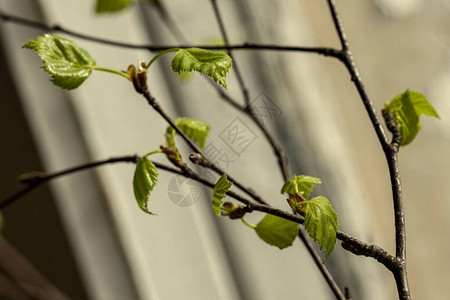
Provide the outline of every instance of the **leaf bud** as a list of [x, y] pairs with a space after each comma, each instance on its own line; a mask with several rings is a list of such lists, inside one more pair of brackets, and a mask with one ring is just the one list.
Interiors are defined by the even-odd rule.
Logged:
[[221, 205], [221, 216], [227, 216], [231, 219], [238, 219], [242, 218], [245, 214], [244, 207], [231, 202], [226, 202]]

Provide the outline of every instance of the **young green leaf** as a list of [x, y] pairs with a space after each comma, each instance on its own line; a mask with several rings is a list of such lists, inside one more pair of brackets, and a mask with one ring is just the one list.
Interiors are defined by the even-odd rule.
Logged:
[[90, 76], [92, 69], [96, 64], [93, 58], [83, 49], [77, 46], [74, 42], [58, 36], [50, 34], [45, 34], [44, 36], [40, 36], [24, 45], [23, 48], [31, 49], [38, 53], [43, 62], [43, 69], [51, 75], [51, 81], [56, 85], [64, 89], [70, 90], [78, 87]]
[[158, 173], [156, 168], [154, 164], [149, 160], [145, 156], [137, 162], [133, 180], [133, 184], [134, 194], [137, 202], [140, 208], [145, 212], [153, 215], [154, 213], [150, 212], [147, 208], [148, 200], [150, 193], [154, 188], [157, 182], [158, 177]]
[[255, 230], [258, 236], [264, 241], [269, 244], [277, 247], [283, 249], [291, 246], [294, 240], [298, 234], [298, 224], [294, 222], [278, 217], [273, 215], [267, 214], [256, 226]]
[[325, 197], [320, 196], [304, 202], [301, 202], [307, 205], [307, 210], [304, 225], [311, 238], [319, 245], [321, 249], [325, 248], [326, 260], [333, 250], [336, 242], [336, 233], [338, 229], [338, 223], [337, 216], [330, 203]]
[[96, 13], [104, 13], [117, 12], [124, 9], [129, 5], [132, 0], [97, 0], [96, 9]]
[[228, 181], [227, 178], [226, 174], [223, 174], [219, 179], [214, 187], [213, 192], [213, 198], [212, 205], [213, 209], [217, 216], [220, 216], [220, 207], [222, 203], [222, 200], [232, 185], [232, 182]]
[[320, 184], [322, 183], [321, 179], [315, 177], [303, 175], [301, 175], [293, 177], [285, 182], [281, 190], [281, 193], [293, 194], [298, 193], [303, 194], [301, 195], [307, 199], [308, 199], [309, 195], [313, 188], [316, 184]]
[[439, 118], [439, 116], [434, 108], [427, 100], [425, 96], [419, 93], [407, 90], [405, 92], [395, 97], [390, 103], [385, 105], [385, 109], [393, 114], [395, 122], [399, 125], [402, 138], [401, 143], [402, 146], [411, 143], [420, 130], [421, 126], [419, 118], [420, 115], [426, 115]]
[[402, 146], [406, 145], [413, 141], [413, 140], [418, 133], [421, 127], [419, 120], [419, 116], [416, 112], [409, 98], [403, 97], [401, 101], [401, 108], [395, 113], [396, 121], [399, 125], [402, 138], [401, 143]]
[[[198, 145], [203, 149], [210, 127], [210, 126], [203, 122], [196, 119], [190, 118], [180, 118], [175, 121], [175, 123], [188, 137], [197, 142]], [[165, 137], [166, 137], [167, 146], [174, 148], [175, 144], [174, 137], [176, 133], [175, 129], [169, 126], [166, 131]]]
[[195, 48], [191, 48], [187, 49], [179, 49], [173, 59], [171, 64], [173, 71], [180, 73], [181, 71], [190, 72], [195, 71], [202, 72], [227, 89], [226, 79], [225, 78], [232, 65], [232, 59], [226, 53], [220, 52], [216, 52], [208, 50]]
[[428, 101], [424, 95], [420, 93], [408, 90], [405, 91], [405, 92], [396, 96], [387, 106], [387, 108], [393, 111], [400, 109], [402, 105], [402, 99], [405, 98], [409, 99], [417, 115], [425, 115], [434, 117], [440, 119], [439, 115], [434, 108]]

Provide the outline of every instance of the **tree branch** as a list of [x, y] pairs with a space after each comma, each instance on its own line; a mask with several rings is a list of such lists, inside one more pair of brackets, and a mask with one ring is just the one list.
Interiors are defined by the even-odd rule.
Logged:
[[[236, 76], [242, 92], [246, 106], [248, 107], [250, 104], [250, 100], [248, 90], [246, 87], [238, 66], [237, 62], [233, 56], [231, 49], [227, 52], [232, 59], [233, 63], [233, 69]], [[216, 0], [211, 0], [211, 1], [216, 19], [220, 29], [221, 34], [225, 44], [225, 46], [229, 46], [229, 41], [221, 15]]]
[[[391, 116], [385, 112], [383, 114], [389, 130], [393, 133], [393, 142], [389, 144], [373, 104], [367, 94], [358, 70], [355, 65], [353, 56], [349, 48], [347, 40], [340, 17], [337, 11], [335, 0], [327, 0], [333, 21], [341, 43], [342, 49], [342, 54], [340, 58], [347, 68], [356, 87], [374, 128], [385, 155], [389, 169], [394, 208], [396, 244], [396, 263], [391, 265], [386, 262], [382, 262], [393, 274], [395, 278], [399, 297], [403, 300], [410, 300], [410, 295], [407, 277], [406, 264], [406, 239], [405, 220], [402, 196], [402, 192], [398, 164], [398, 152], [401, 140], [400, 132], [398, 126], [393, 124]], [[358, 255], [365, 255], [372, 252], [374, 258], [378, 257], [379, 249], [375, 248], [371, 248], [362, 254], [354, 253]], [[351, 248], [344, 242], [343, 247]]]
[[345, 296], [330, 272], [324, 263], [322, 263], [322, 259], [317, 252], [312, 243], [305, 230], [302, 226], [299, 226], [299, 237], [302, 241], [306, 247], [311, 256], [312, 256], [315, 263], [324, 278], [334, 294], [338, 300], [346, 300]]
[[226, 46], [208, 45], [163, 45], [141, 44], [136, 44], [126, 43], [95, 37], [66, 28], [60, 25], [53, 25], [49, 26], [44, 23], [33, 21], [19, 17], [4, 13], [0, 11], [0, 19], [18, 24], [51, 32], [58, 32], [82, 39], [102, 44], [131, 49], [145, 49], [153, 52], [157, 52], [169, 49], [176, 48], [184, 49], [193, 47], [214, 50], [269, 50], [280, 51], [314, 53], [337, 58], [340, 56], [340, 51], [336, 49], [327, 47], [312, 47], [290, 46], [283, 46], [271, 44], [250, 43], [248, 42]]
[[99, 161], [84, 164], [80, 165], [60, 171], [54, 173], [46, 174], [42, 172], [32, 172], [19, 176], [19, 182], [26, 184], [28, 186], [13, 195], [3, 200], [0, 204], [0, 210], [4, 209], [39, 186], [51, 180], [62, 176], [97, 167], [103, 165], [108, 164], [112, 164], [122, 162], [129, 162], [136, 163], [139, 158], [136, 154], [132, 156], [127, 156], [117, 157]]

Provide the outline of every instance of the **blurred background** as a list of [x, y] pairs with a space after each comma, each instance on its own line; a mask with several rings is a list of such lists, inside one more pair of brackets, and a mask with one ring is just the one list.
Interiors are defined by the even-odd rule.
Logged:
[[[210, 206], [212, 192], [190, 180], [162, 171], [149, 204], [156, 217], [142, 213], [135, 202], [132, 187], [133, 165], [122, 164], [103, 167], [58, 179], [26, 196], [3, 211], [5, 222], [3, 236], [51, 282], [72, 299], [334, 299], [333, 295], [300, 241], [283, 251], [265, 244], [240, 222], [214, 216]], [[449, 249], [450, 220], [447, 216], [450, 172], [450, 35], [450, 3], [444, 0], [346, 0], [337, 3], [355, 59], [368, 93], [379, 113], [387, 101], [408, 89], [423, 93], [440, 114], [441, 120], [423, 117], [421, 132], [413, 143], [401, 149], [400, 159], [407, 227], [409, 281], [413, 299], [446, 299], [449, 294], [450, 263], [445, 258]], [[326, 195], [337, 212], [341, 230], [370, 243], [376, 243], [391, 253], [395, 253], [392, 203], [388, 170], [383, 153], [358, 95], [344, 66], [337, 60], [312, 54], [246, 50], [233, 53], [244, 77], [254, 110], [287, 152], [291, 175], [307, 174], [321, 178], [323, 182], [312, 195]], [[123, 155], [144, 154], [164, 143], [163, 133], [167, 125], [132, 88], [129, 82], [111, 74], [96, 72], [77, 90], [66, 92], [52, 85], [36, 54], [20, 47], [44, 31], [1, 20], [0, 25], [0, 123], [2, 166], [0, 170], [0, 200], [21, 189], [16, 179], [18, 175], [34, 170], [51, 172], [87, 162]], [[203, 76], [196, 74], [185, 79], [170, 71], [170, 53], [152, 66], [148, 75], [150, 91], [172, 117], [194, 117], [212, 125], [204, 151], [229, 173], [257, 191], [273, 205], [288, 210], [285, 198], [279, 192], [283, 183], [272, 151], [261, 132], [250, 119], [223, 101]], [[220, 33], [210, 1], [161, 1], [171, 19], [164, 18], [154, 4], [136, 3], [120, 13], [95, 15], [95, 1], [42, 0], [3, 0], [0, 4], [2, 12], [51, 25], [58, 24], [78, 32], [132, 44], [211, 44], [218, 40]], [[269, 44], [340, 47], [325, 1], [291, 1], [248, 0], [218, 2], [231, 43], [253, 42]], [[348, 286], [355, 299], [396, 299], [393, 276], [374, 260], [349, 254], [338, 243], [327, 264], [341, 288]], [[146, 51], [112, 47], [67, 36], [88, 51], [100, 66], [123, 70], [141, 60], [150, 60], [154, 54]], [[229, 95], [243, 103], [241, 92], [234, 73], [227, 76]], [[245, 144], [236, 145], [226, 137], [232, 127], [246, 131]], [[263, 215], [255, 213], [245, 219], [256, 224]], [[213, 174], [203, 173], [212, 180], [217, 180]]]

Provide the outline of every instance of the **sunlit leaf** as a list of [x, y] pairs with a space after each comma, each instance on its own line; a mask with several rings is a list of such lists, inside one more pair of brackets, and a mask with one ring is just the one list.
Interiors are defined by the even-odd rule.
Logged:
[[309, 195], [313, 188], [316, 184], [320, 184], [322, 183], [321, 179], [315, 177], [303, 175], [301, 175], [293, 177], [285, 182], [281, 190], [281, 193], [293, 194], [298, 193], [303, 194], [301, 195], [307, 199], [308, 199]]
[[51, 34], [45, 34], [44, 36], [40, 36], [24, 45], [23, 48], [31, 49], [38, 53], [43, 62], [43, 69], [51, 75], [51, 81], [56, 85], [64, 89], [70, 90], [78, 87], [89, 77], [92, 71], [92, 67], [96, 65], [96, 63], [92, 57], [83, 49], [79, 47], [73, 42], [67, 39]]
[[385, 109], [393, 113], [394, 121], [399, 125], [402, 138], [401, 145], [404, 146], [412, 142], [420, 130], [421, 126], [419, 118], [420, 115], [425, 115], [439, 118], [439, 116], [434, 108], [427, 100], [425, 96], [417, 92], [406, 90], [405, 92], [397, 96], [389, 103], [385, 105]]
[[[196, 142], [202, 148], [204, 147], [205, 143], [210, 127], [210, 126], [203, 122], [196, 119], [190, 118], [180, 118], [175, 121], [175, 123], [188, 137]], [[175, 144], [174, 137], [176, 133], [175, 129], [169, 126], [166, 131], [165, 137], [166, 137], [167, 146], [174, 148]]]
[[182, 71], [187, 72], [197, 71], [201, 73], [202, 72], [227, 89], [226, 79], [225, 78], [232, 65], [232, 61], [229, 55], [223, 52], [216, 52], [203, 49], [194, 48], [182, 49], [178, 50], [172, 61], [172, 70], [178, 73]]
[[330, 203], [325, 197], [317, 197], [305, 202], [304, 202], [307, 208], [304, 225], [311, 238], [318, 244], [321, 250], [324, 248], [327, 260], [334, 248], [336, 240], [336, 233], [338, 229], [338, 224], [337, 215]]
[[96, 12], [99, 13], [106, 13], [117, 12], [126, 8], [132, 1], [133, 0], [97, 0], [96, 8]]
[[298, 235], [298, 224], [294, 222], [278, 217], [273, 215], [267, 214], [256, 226], [255, 230], [258, 236], [264, 241], [269, 244], [277, 247], [283, 249], [292, 245], [294, 240]]
[[219, 179], [214, 187], [213, 192], [213, 198], [212, 205], [213, 209], [217, 216], [220, 216], [220, 207], [222, 203], [222, 200], [232, 185], [232, 182], [228, 181], [227, 178], [226, 174], [223, 174]]
[[418, 116], [423, 115], [431, 116], [436, 118], [440, 118], [438, 114], [432, 105], [428, 101], [424, 95], [420, 93], [408, 90], [403, 93], [398, 95], [388, 104], [388, 108], [392, 110], [399, 109], [402, 105], [402, 98], [406, 98], [409, 99]]
[[155, 214], [148, 210], [147, 206], [150, 194], [156, 185], [158, 177], [158, 173], [156, 168], [154, 164], [149, 160], [145, 156], [137, 162], [133, 180], [133, 186], [135, 198], [140, 208], [145, 212], [151, 214]]
[[402, 104], [400, 109], [396, 113], [396, 120], [400, 127], [401, 134], [402, 138], [401, 143], [402, 146], [406, 145], [413, 141], [416, 136], [420, 130], [421, 126], [419, 119], [419, 115], [415, 111], [410, 99], [403, 97], [401, 101]]

